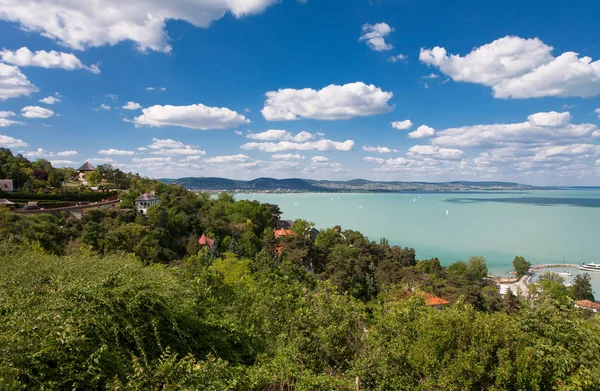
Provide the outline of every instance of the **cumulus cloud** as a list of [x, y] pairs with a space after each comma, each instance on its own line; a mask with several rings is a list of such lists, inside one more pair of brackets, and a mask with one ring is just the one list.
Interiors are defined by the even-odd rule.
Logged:
[[434, 135], [435, 134], [435, 130], [434, 129], [430, 127], [425, 125], [421, 125], [414, 131], [408, 134], [409, 139], [410, 138], [421, 138], [430, 137]]
[[54, 113], [52, 110], [44, 108], [37, 106], [26, 106], [21, 109], [21, 114], [23, 117], [30, 118], [48, 118], [54, 115]]
[[571, 116], [569, 112], [558, 113], [554, 112], [543, 112], [530, 115], [526, 122], [506, 124], [477, 125], [446, 129], [438, 132], [432, 140], [433, 145], [459, 147], [504, 147], [516, 144], [527, 144], [569, 142], [576, 139], [596, 137], [600, 136], [597, 126], [593, 124], [570, 124]]
[[[162, 155], [204, 155], [206, 152], [200, 149], [194, 145], [187, 145], [182, 142], [170, 139], [163, 139], [153, 138], [153, 142], [146, 147], [151, 150], [151, 154]], [[140, 147], [144, 150], [147, 148]]]
[[101, 104], [99, 107], [94, 109], [94, 111], [98, 111], [102, 110], [106, 111], [111, 110], [111, 106], [105, 104]]
[[436, 146], [426, 145], [416, 145], [409, 148], [407, 155], [412, 156], [423, 156], [421, 155], [429, 156], [434, 158], [449, 159], [459, 159], [464, 152], [462, 150], [449, 148], [440, 148]]
[[251, 121], [244, 116], [234, 111], [227, 108], [209, 107], [202, 104], [195, 104], [186, 106], [177, 106], [167, 105], [163, 106], [157, 105], [146, 108], [142, 110], [142, 115], [135, 117], [133, 121], [136, 126], [149, 126], [153, 127], [176, 126], [187, 128], [200, 130], [233, 128], [239, 125], [248, 123]]
[[0, 102], [11, 98], [15, 98], [23, 96], [27, 96], [39, 90], [27, 79], [27, 78], [20, 70], [18, 67], [0, 63]]
[[267, 98], [264, 107], [261, 112], [267, 121], [288, 120], [296, 120], [303, 118], [326, 120], [341, 120], [348, 119], [358, 116], [368, 116], [385, 113], [393, 110], [395, 106], [389, 106], [388, 102], [393, 96], [393, 92], [386, 92], [373, 85], [367, 85], [361, 82], [356, 82], [343, 85], [330, 85], [319, 90], [309, 88], [299, 89], [281, 89], [277, 91], [270, 91], [265, 94]]
[[298, 154], [294, 154], [288, 153], [290, 154], [275, 154], [271, 155], [271, 159], [276, 160], [301, 160], [306, 158], [302, 155]]
[[0, 147], [11, 148], [26, 147], [29, 145], [21, 139], [17, 139], [9, 136], [4, 135], [0, 135]]
[[371, 157], [367, 156], [369, 157], [365, 157], [364, 156], [363, 161], [370, 163], [384, 164], [385, 160], [386, 159], [374, 157]]
[[124, 150], [120, 150], [112, 148], [111, 149], [105, 150], [100, 150], [99, 149], [98, 154], [102, 155], [115, 156], [123, 156], [134, 155], [135, 153], [134, 151]]
[[313, 163], [322, 163], [329, 162], [329, 159], [323, 156], [315, 156], [311, 159]]
[[69, 160], [50, 160], [50, 162], [52, 165], [53, 166], [68, 166], [72, 165], [77, 164], [77, 162]]
[[404, 120], [400, 121], [395, 121], [391, 123], [392, 127], [398, 130], [406, 130], [410, 129], [413, 125], [413, 123], [409, 120]]
[[299, 142], [303, 142], [308, 141], [315, 138], [315, 136], [309, 132], [303, 131], [295, 135], [289, 131], [283, 130], [270, 129], [264, 132], [258, 133], [249, 133], [246, 137], [250, 139], [264, 141], [283, 140]]
[[[15, 51], [5, 49], [0, 52], [0, 60], [5, 63], [25, 67], [34, 66], [32, 67], [53, 68], [71, 70], [85, 69], [93, 73], [101, 73], [98, 65], [86, 66], [74, 54], [54, 51], [49, 52], [42, 50], [34, 52], [30, 51], [27, 47], [23, 47]], [[0, 9], [3, 7], [0, 3]], [[0, 17], [3, 15], [0, 11]]]
[[27, 151], [22, 154], [29, 158], [38, 158], [59, 157], [68, 157], [77, 155], [77, 151], [71, 150], [59, 152], [56, 153], [47, 151], [42, 148], [38, 148], [37, 150], [33, 151]]
[[45, 98], [39, 100], [39, 102], [47, 104], [52, 105], [61, 101], [58, 97], [54, 96], [49, 96]]
[[110, 164], [115, 163], [117, 162], [113, 159], [109, 157], [97, 157], [95, 158], [89, 158], [84, 161], [86, 161], [90, 163], [99, 164]]
[[278, 2], [274, 0], [201, 0], [197, 1], [181, 0], [162, 1], [132, 0], [125, 2], [119, 0], [89, 1], [21, 0], [2, 0], [0, 4], [0, 19], [17, 23], [24, 29], [31, 32], [38, 32], [45, 37], [56, 40], [60, 44], [77, 50], [104, 45], [114, 45], [122, 41], [134, 41], [140, 50], [170, 51], [169, 38], [165, 30], [167, 20], [183, 20], [195, 26], [207, 28], [212, 22], [221, 18], [228, 12], [237, 18], [262, 12], [267, 7]]
[[404, 54], [397, 54], [399, 55], [391, 56], [389, 59], [390, 62], [394, 62], [394, 63], [398, 62], [405, 61], [407, 60], [408, 56]]
[[393, 150], [387, 147], [383, 147], [379, 146], [375, 147], [367, 146], [363, 146], [363, 150], [368, 152], [387, 153], [394, 152], [398, 152], [397, 150]]
[[134, 163], [164, 163], [171, 162], [171, 157], [151, 157], [149, 158], [133, 158], [132, 161]]
[[236, 163], [245, 162], [249, 160], [249, 156], [242, 154], [237, 154], [235, 155], [223, 156], [219, 156], [208, 158], [203, 159], [204, 163], [215, 164], [232, 163]]
[[15, 124], [21, 124], [21, 122], [8, 119], [10, 117], [12, 117], [16, 115], [14, 112], [10, 111], [0, 111], [0, 127], [6, 127]]
[[260, 143], [254, 142], [246, 143], [241, 146], [242, 149], [253, 150], [260, 150], [260, 151], [272, 153], [288, 151], [306, 151], [310, 150], [327, 151], [349, 151], [353, 149], [354, 145], [354, 140], [347, 140], [344, 142], [340, 142], [324, 139], [323, 140], [311, 141], [302, 143], [286, 141], [281, 141], [277, 143], [273, 142], [264, 142]]
[[369, 24], [364, 24], [362, 27], [362, 33], [363, 33], [359, 39], [361, 41], [365, 41], [370, 48], [376, 51], [382, 51], [391, 50], [394, 46], [385, 42], [385, 37], [395, 30], [386, 23], [377, 23], [373, 25]]
[[576, 52], [566, 52], [555, 58], [552, 54], [553, 47], [544, 44], [539, 38], [525, 39], [514, 36], [508, 36], [474, 49], [464, 57], [459, 55], [448, 55], [445, 48], [421, 49], [420, 60], [428, 65], [435, 66], [442, 72], [456, 81], [476, 83], [491, 87], [495, 98], [507, 99], [511, 98], [518, 99], [553, 96], [558, 97], [592, 97], [600, 94], [600, 60], [594, 62], [588, 56], [580, 57]]
[[122, 107], [123, 109], [128, 110], [138, 110], [142, 108], [142, 106], [138, 103], [132, 101], [128, 101], [127, 104]]
[[595, 109], [595, 113], [598, 115], [598, 119], [600, 119], [600, 108], [596, 108], [598, 109]]

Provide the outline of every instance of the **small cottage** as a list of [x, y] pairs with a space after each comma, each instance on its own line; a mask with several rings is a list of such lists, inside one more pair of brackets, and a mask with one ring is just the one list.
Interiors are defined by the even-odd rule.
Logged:
[[3, 192], [13, 192], [14, 188], [13, 187], [13, 180], [11, 179], [2, 179], [4, 180], [0, 180], [0, 190]]
[[215, 242], [214, 244], [214, 239], [209, 238], [205, 235], [203, 234], [198, 240], [198, 244], [204, 247], [204, 246], [211, 250], [214, 248]]
[[4, 206], [10, 208], [11, 210], [14, 206], [15, 208], [16, 203], [10, 201], [6, 199], [0, 199], [0, 206]]
[[88, 173], [95, 170], [95, 167], [90, 164], [89, 162], [85, 162], [78, 170], [79, 174], [78, 175], [78, 179], [81, 181], [85, 181], [87, 173]]
[[589, 300], [578, 300], [580, 301], [575, 301], [575, 307], [578, 308], [590, 310], [594, 312], [595, 313], [600, 313], [600, 304]]
[[151, 206], [160, 204], [160, 199], [152, 192], [150, 193], [145, 193], [140, 196], [136, 198], [134, 202], [137, 213], [143, 215], [147, 215], [147, 209]]

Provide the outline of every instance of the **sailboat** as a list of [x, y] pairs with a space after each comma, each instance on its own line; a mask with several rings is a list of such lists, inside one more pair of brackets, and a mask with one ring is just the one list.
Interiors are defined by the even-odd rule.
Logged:
[[565, 264], [565, 259], [563, 259], [563, 271], [561, 271], [557, 272], [557, 274], [563, 277], [568, 277], [572, 276], [572, 273], [570, 271], [566, 271]]
[[449, 210], [446, 210], [446, 215], [449, 215]]

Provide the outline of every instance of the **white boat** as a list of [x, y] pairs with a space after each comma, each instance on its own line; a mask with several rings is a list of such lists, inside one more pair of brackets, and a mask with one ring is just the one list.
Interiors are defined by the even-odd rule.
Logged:
[[555, 273], [563, 277], [568, 277], [572, 276], [572, 273], [570, 272], [564, 271], [563, 272], [559, 272]]
[[580, 271], [581, 270], [597, 272], [600, 272], [600, 265], [593, 262], [591, 263], [579, 266]]
[[449, 213], [448, 209], [447, 211], [446, 209], [446, 215], [450, 214]]

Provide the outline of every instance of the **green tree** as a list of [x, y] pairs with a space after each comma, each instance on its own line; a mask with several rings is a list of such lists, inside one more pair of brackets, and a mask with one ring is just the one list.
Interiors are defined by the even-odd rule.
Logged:
[[518, 278], [528, 273], [531, 266], [531, 263], [527, 261], [524, 257], [520, 256], [515, 256], [514, 260], [513, 261], [513, 267], [516, 273]]
[[591, 276], [587, 273], [582, 274], [584, 275], [579, 274], [574, 277], [573, 282], [569, 289], [570, 296], [575, 300], [589, 300], [594, 301], [594, 296], [591, 284]]

